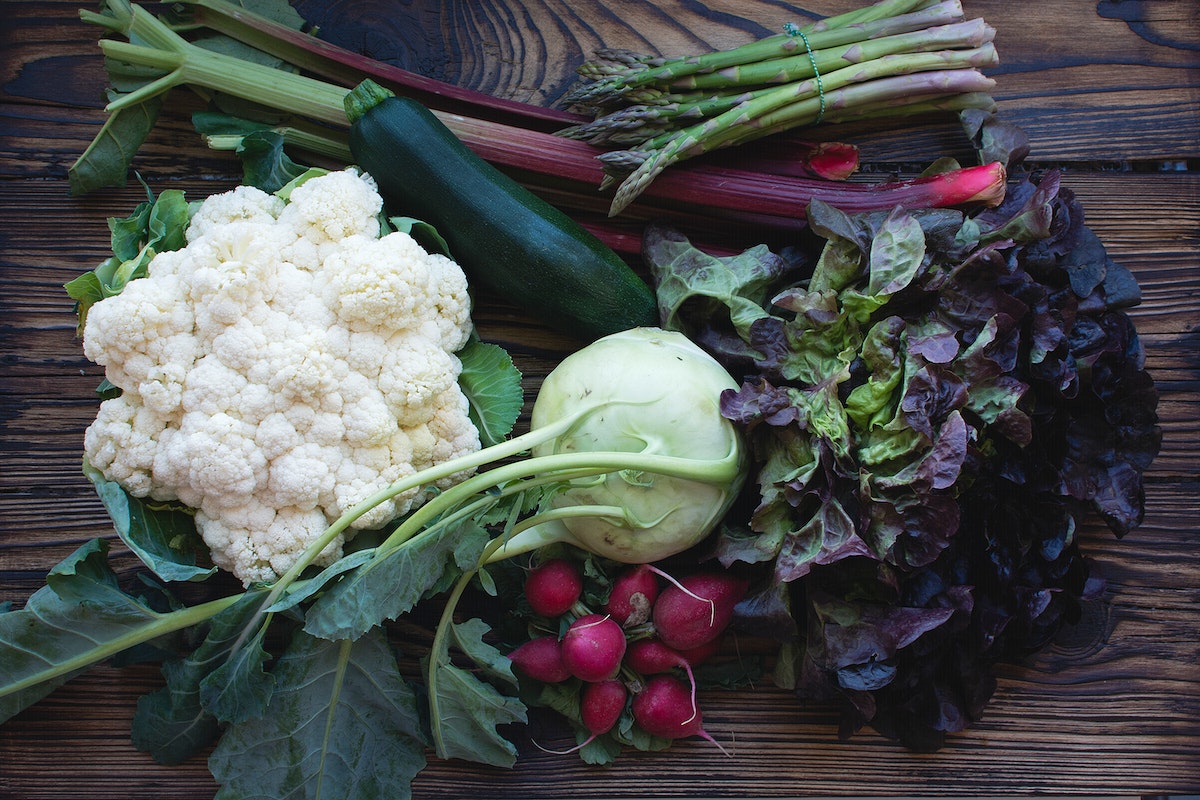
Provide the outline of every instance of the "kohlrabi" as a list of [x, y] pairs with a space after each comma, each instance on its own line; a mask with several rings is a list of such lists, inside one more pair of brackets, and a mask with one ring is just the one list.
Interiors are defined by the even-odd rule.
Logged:
[[555, 459], [594, 465], [595, 476], [575, 478], [551, 499], [552, 510], [533, 518], [537, 522], [511, 538], [496, 554], [502, 558], [555, 541], [567, 541], [600, 556], [626, 563], [650, 563], [680, 552], [703, 539], [725, 513], [741, 485], [745, 466], [737, 430], [719, 412], [720, 391], [733, 384], [728, 372], [684, 336], [656, 329], [638, 328], [608, 336], [569, 356], [544, 380], [532, 412], [533, 459], [529, 461], [541, 476], [553, 474]]

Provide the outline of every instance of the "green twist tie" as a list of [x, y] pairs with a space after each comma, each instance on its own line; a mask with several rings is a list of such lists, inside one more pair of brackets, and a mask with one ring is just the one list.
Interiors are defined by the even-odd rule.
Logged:
[[786, 22], [783, 27], [785, 32], [791, 36], [800, 38], [806, 49], [809, 60], [813, 70], [818, 91], [819, 107], [817, 116], [813, 124], [819, 124], [824, 116], [826, 101], [820, 73], [813, 50], [805, 33], [798, 26], [791, 22]]

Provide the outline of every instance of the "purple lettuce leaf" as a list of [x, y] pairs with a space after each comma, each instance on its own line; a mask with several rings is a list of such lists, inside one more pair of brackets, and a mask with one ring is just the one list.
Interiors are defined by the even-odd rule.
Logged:
[[916, 750], [933, 750], [981, 717], [995, 688], [995, 667], [1036, 654], [1104, 587], [1075, 536], [1090, 517], [1098, 517], [1119, 537], [1141, 524], [1145, 499], [1142, 479], [1160, 447], [1156, 393], [1133, 322], [1123, 310], [1141, 298], [1134, 277], [1110, 259], [1057, 170], [1015, 181], [1002, 205], [973, 214], [914, 211], [852, 215], [814, 201], [809, 213], [811, 277], [754, 297], [762, 303], [740, 331], [729, 313], [713, 313], [699, 340], [738, 375], [742, 385], [722, 396], [722, 413], [743, 428], [753, 454], [758, 494], [739, 523], [720, 536], [713, 551], [723, 564], [748, 563], [766, 577], [757, 602], [739, 608], [740, 623], [758, 631], [780, 623], [781, 598], [787, 597], [795, 626], [783, 626], [794, 689], [804, 697], [842, 700], [844, 736], [867, 726]]

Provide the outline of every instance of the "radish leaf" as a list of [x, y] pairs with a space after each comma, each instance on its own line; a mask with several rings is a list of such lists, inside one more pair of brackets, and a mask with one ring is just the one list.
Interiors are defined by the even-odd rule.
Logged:
[[411, 797], [410, 781], [425, 765], [424, 745], [415, 695], [401, 675], [383, 629], [377, 628], [355, 640], [328, 641], [297, 631], [272, 673], [278, 687], [263, 716], [230, 726], [209, 759], [210, 770], [221, 786], [216, 799], [281, 797], [338, 800], [364, 800], [382, 798], [401, 800]]

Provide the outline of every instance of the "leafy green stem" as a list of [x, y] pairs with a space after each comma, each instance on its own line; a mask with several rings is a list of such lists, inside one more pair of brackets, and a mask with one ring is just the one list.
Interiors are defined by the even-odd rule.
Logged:
[[248, 62], [242, 59], [206, 50], [185, 40], [151, 13], [139, 7], [133, 7], [129, 29], [130, 39], [145, 41], [145, 45], [106, 39], [99, 44], [106, 57], [129, 64], [169, 70], [167, 75], [111, 101], [106, 108], [111, 113], [167, 91], [176, 86], [188, 84], [222, 92], [253, 102], [268, 96], [275, 107], [331, 124], [347, 125], [342, 103], [348, 90], [292, 72]]
[[244, 595], [239, 593], [167, 613], [154, 614], [150, 622], [138, 625], [125, 634], [103, 642], [92, 648], [57, 662], [50, 663], [43, 669], [12, 682], [0, 683], [0, 697], [23, 691], [43, 683], [64, 677], [133, 647], [204, 622], [238, 602]]
[[445, 757], [446, 751], [443, 731], [444, 725], [442, 715], [439, 711], [439, 693], [438, 686], [440, 667], [448, 658], [449, 644], [448, 639], [452, 632], [455, 610], [463, 594], [496, 550], [500, 548], [507, 537], [501, 536], [489, 543], [485, 548], [475, 569], [464, 572], [455, 583], [445, 601], [431, 646], [426, 675], [431, 736], [436, 751], [440, 757]]
[[[740, 456], [734, 448], [721, 460], [703, 460], [641, 452], [604, 451], [566, 453], [540, 456], [504, 465], [467, 479], [437, 496], [418, 509], [379, 546], [379, 552], [385, 552], [405, 542], [439, 515], [458, 506], [468, 498], [488, 489], [506, 486], [511, 482], [538, 476], [541, 482], [606, 474], [619, 471], [637, 471], [716, 484], [727, 484], [734, 480], [740, 469]], [[604, 516], [612, 507], [603, 506]]]

